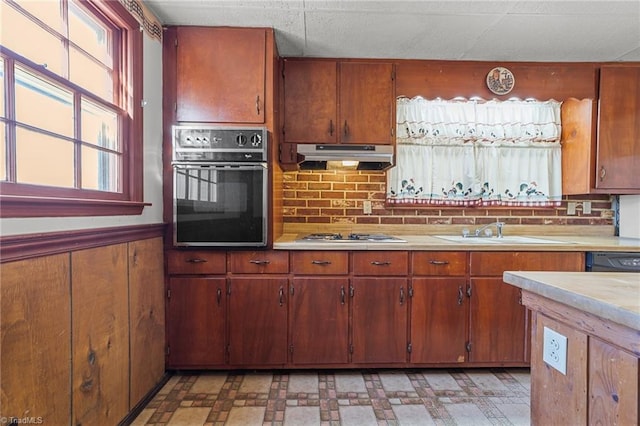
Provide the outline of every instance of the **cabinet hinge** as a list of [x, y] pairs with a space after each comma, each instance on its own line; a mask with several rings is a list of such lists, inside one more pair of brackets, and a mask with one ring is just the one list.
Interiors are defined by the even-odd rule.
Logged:
[[171, 297], [171, 290], [169, 289], [167, 289], [167, 299], [170, 299]]
[[294, 350], [294, 345], [292, 344], [289, 345], [289, 350], [290, 354], [293, 354]]
[[469, 342], [467, 342], [466, 345], [466, 351], [470, 353], [472, 348], [472, 344]]
[[353, 345], [351, 344], [349, 344], [349, 353], [352, 354], [353, 354], [354, 350]]
[[412, 344], [410, 343], [408, 343], [407, 348], [407, 352], [410, 353], [412, 352]]
[[170, 352], [170, 347], [168, 344], [166, 347], [166, 356], [170, 356], [171, 350]]
[[179, 39], [175, 38], [174, 43], [177, 48], [178, 45], [178, 40]]
[[396, 76], [396, 74], [395, 70], [392, 70], [391, 76], [391, 80], [394, 81]]

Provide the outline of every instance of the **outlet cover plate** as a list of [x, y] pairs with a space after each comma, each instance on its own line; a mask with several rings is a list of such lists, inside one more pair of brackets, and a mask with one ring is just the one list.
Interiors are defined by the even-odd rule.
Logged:
[[363, 213], [368, 215], [372, 214], [372, 203], [370, 200], [366, 200], [364, 201], [363, 202]]
[[543, 361], [550, 366], [554, 368], [564, 375], [566, 375], [567, 353], [567, 337], [549, 328], [544, 327], [543, 332]]

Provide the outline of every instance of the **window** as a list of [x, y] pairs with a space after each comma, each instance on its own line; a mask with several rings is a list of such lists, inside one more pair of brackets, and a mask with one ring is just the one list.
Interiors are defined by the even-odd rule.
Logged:
[[139, 214], [142, 210], [142, 116], [141, 112], [142, 38], [138, 24], [118, 1], [58, 0], [18, 2], [11, 0], [0, 0], [2, 22], [0, 37], [0, 214], [5, 217]]

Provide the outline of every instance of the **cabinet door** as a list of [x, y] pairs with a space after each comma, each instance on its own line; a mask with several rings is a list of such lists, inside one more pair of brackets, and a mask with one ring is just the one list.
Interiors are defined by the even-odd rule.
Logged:
[[332, 278], [294, 278], [290, 291], [290, 302], [291, 306], [290, 325], [292, 360], [293, 364], [348, 364], [348, 288], [349, 282], [347, 278]]
[[407, 280], [403, 278], [363, 278], [353, 278], [351, 292], [353, 308], [352, 330], [353, 342], [352, 363], [406, 363], [407, 351], [407, 307], [408, 293]]
[[167, 366], [177, 368], [196, 368], [223, 365], [225, 360], [225, 306], [226, 298], [225, 294], [226, 282], [224, 278], [171, 277], [169, 281], [169, 295], [167, 307], [167, 328], [169, 349], [167, 359]]
[[520, 289], [504, 283], [501, 278], [470, 278], [470, 323], [469, 341], [470, 345], [469, 362], [492, 362], [503, 363], [516, 362], [521, 363], [525, 362], [525, 342], [526, 334], [525, 307], [520, 304]]
[[599, 125], [598, 137], [597, 170], [596, 189], [631, 189], [640, 190], [640, 133], [640, 67], [603, 67], [600, 72]]
[[413, 278], [412, 283], [411, 312], [410, 320], [411, 328], [410, 340], [411, 346], [411, 363], [444, 363], [465, 362], [465, 351], [468, 306], [466, 291], [466, 278], [460, 278]]
[[265, 29], [245, 28], [177, 27], [177, 104], [176, 117], [177, 121], [214, 122], [265, 123], [265, 68], [266, 34]]
[[306, 61], [285, 61], [284, 72], [284, 141], [295, 143], [337, 143], [337, 66], [335, 61]]
[[341, 62], [339, 66], [340, 70], [339, 95], [339, 129], [341, 143], [389, 144], [393, 143], [393, 132], [395, 120], [395, 103], [392, 77], [393, 65], [388, 63]]
[[231, 278], [229, 288], [229, 364], [234, 365], [262, 365], [285, 364], [287, 360], [287, 307], [286, 298], [288, 279], [284, 278], [268, 278], [260, 277], [260, 279], [250, 278]]

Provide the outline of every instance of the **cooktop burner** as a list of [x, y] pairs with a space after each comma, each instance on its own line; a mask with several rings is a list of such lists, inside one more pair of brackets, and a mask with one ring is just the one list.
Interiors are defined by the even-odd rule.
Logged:
[[310, 241], [348, 242], [358, 241], [369, 242], [407, 242], [399, 238], [383, 234], [354, 233], [350, 233], [346, 238], [341, 235], [343, 234], [335, 233], [314, 233], [302, 237], [301, 240]]
[[306, 240], [342, 240], [343, 238], [341, 234], [337, 233], [314, 233], [305, 236], [301, 239]]

